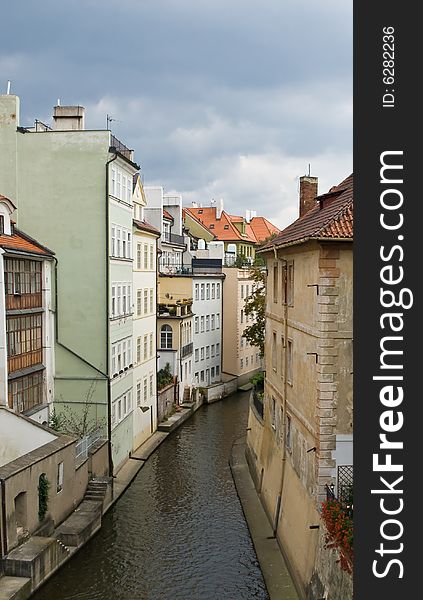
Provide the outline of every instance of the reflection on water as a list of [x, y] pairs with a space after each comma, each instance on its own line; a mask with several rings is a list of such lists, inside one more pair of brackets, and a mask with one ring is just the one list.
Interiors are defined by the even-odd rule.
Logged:
[[228, 463], [229, 453], [234, 439], [245, 433], [248, 405], [247, 394], [243, 393], [202, 408], [163, 443], [147, 462], [125, 494], [105, 516], [101, 530], [89, 543], [34, 595], [33, 600], [228, 600], [269, 599], [266, 590], [234, 486]]

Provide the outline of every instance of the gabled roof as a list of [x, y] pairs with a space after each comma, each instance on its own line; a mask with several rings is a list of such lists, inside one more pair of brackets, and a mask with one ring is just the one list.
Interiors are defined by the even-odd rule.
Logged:
[[155, 235], [159, 237], [161, 235], [160, 231], [150, 224], [145, 221], [141, 221], [134, 219], [133, 218], [133, 223], [139, 230], [147, 232]]
[[286, 228], [270, 242], [263, 247], [260, 251], [291, 244], [304, 242], [310, 239], [318, 239], [325, 238], [335, 240], [353, 240], [353, 176], [352, 174], [338, 185], [331, 188], [329, 192], [316, 198], [316, 205]]
[[184, 223], [187, 215], [194, 221], [210, 235], [215, 239], [216, 237], [215, 232], [211, 230], [203, 223], [193, 214], [189, 211], [185, 210], [187, 209], [185, 208], [182, 209], [182, 215]]
[[174, 221], [174, 219], [172, 215], [164, 208], [163, 209], [163, 217], [169, 220]]
[[234, 224], [234, 222], [242, 222], [243, 218], [241, 217], [233, 217], [224, 211], [222, 211], [220, 219], [216, 219], [216, 207], [207, 207], [201, 208], [195, 207], [186, 207], [186, 211], [197, 219], [213, 233], [217, 240], [226, 241], [257, 243], [253, 234], [246, 229], [246, 234], [242, 235]]
[[257, 216], [252, 218], [250, 222], [250, 226], [258, 243], [260, 243], [272, 235], [280, 233], [280, 230], [264, 217]]
[[4, 249], [6, 252], [9, 250], [18, 252], [36, 254], [48, 257], [53, 257], [54, 252], [42, 245], [34, 239], [18, 229], [14, 226], [12, 235], [8, 235], [0, 234], [0, 247]]

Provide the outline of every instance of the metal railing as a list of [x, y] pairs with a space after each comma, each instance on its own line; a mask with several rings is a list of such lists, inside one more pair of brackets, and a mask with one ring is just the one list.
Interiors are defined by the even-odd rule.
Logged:
[[186, 245], [184, 239], [185, 238], [181, 235], [176, 234], [167, 232], [163, 232], [161, 236], [161, 241], [168, 243], [184, 246]]
[[263, 391], [258, 389], [255, 387], [253, 387], [252, 398], [253, 396], [253, 403], [256, 410], [259, 416], [263, 419], [264, 417], [263, 393]]
[[344, 465], [338, 467], [338, 476], [337, 495], [335, 492], [335, 484], [326, 485], [326, 500], [337, 500], [348, 515], [353, 518], [353, 465]]
[[126, 146], [112, 134], [111, 133], [110, 145], [115, 148], [118, 152], [127, 158], [132, 161], [133, 157], [133, 150], [130, 149]]
[[99, 429], [95, 431], [84, 437], [76, 443], [75, 450], [75, 459], [83, 458], [87, 458], [89, 449], [100, 439], [104, 438], [103, 429]]
[[159, 262], [159, 272], [164, 275], [191, 275], [193, 272], [192, 266], [190, 264], [186, 265], [177, 265], [171, 264], [164, 262]]
[[193, 353], [193, 344], [191, 341], [191, 343], [184, 345], [181, 350], [181, 357], [183, 358]]

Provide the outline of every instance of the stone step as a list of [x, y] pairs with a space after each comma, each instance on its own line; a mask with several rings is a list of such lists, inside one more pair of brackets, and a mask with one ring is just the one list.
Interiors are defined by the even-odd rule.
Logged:
[[25, 600], [31, 596], [31, 579], [26, 577], [0, 576], [0, 600]]

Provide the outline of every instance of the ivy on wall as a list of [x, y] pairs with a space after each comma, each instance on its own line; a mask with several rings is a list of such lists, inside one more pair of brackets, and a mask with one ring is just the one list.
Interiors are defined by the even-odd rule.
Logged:
[[49, 489], [50, 483], [44, 473], [39, 476], [38, 494], [39, 502], [38, 514], [40, 522], [44, 519], [48, 509]]

